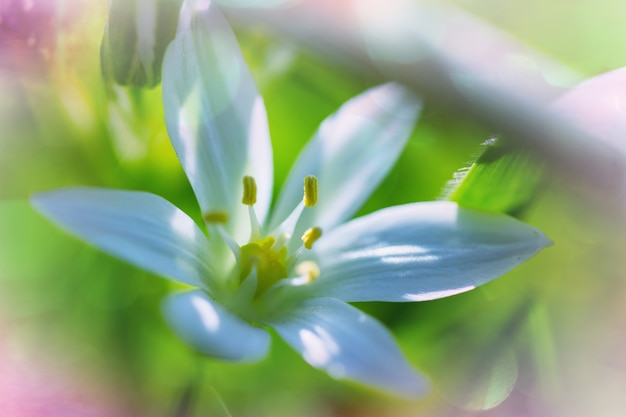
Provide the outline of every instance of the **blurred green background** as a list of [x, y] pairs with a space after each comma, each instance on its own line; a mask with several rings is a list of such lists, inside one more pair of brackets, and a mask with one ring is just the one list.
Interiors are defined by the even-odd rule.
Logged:
[[[401, 401], [350, 383], [336, 381], [309, 366], [277, 337], [269, 358], [255, 365], [229, 365], [194, 354], [171, 333], [160, 314], [159, 303], [174, 285], [99, 252], [59, 231], [31, 209], [27, 199], [34, 192], [75, 184], [149, 191], [161, 195], [196, 218], [200, 217], [193, 195], [165, 132], [159, 86], [151, 90], [105, 85], [100, 72], [100, 43], [107, 17], [107, 5], [84, 1], [58, 0], [20, 9], [21, 1], [1, 1], [0, 138], [0, 358], [0, 386], [11, 383], [12, 389], [0, 391], [7, 401], [59, 401], [103, 415], [154, 416], [596, 416], [623, 416], [626, 387], [626, 314], [623, 272], [624, 225], [622, 213], [608, 212], [601, 201], [582, 198], [575, 183], [545, 176], [536, 199], [520, 215], [523, 220], [543, 230], [556, 244], [507, 275], [477, 290], [442, 300], [405, 304], [366, 303], [358, 306], [388, 324], [411, 362], [431, 378], [435, 392], [421, 402]], [[280, 186], [296, 156], [322, 120], [346, 100], [372, 85], [372, 80], [324, 60], [260, 24], [235, 29], [266, 104], [274, 149], [276, 189]], [[449, 1], [588, 77], [626, 65], [625, 3], [617, 0], [549, 0], [460, 0]], [[401, 159], [359, 214], [391, 205], [436, 199], [457, 170], [468, 165], [481, 153], [480, 144], [494, 133], [468, 117], [429, 102]], [[8, 22], [19, 22], [17, 31]]]

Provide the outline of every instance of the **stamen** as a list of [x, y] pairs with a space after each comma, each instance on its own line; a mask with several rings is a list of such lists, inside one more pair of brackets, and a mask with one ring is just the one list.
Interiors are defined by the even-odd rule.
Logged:
[[320, 271], [319, 267], [316, 262], [310, 261], [304, 261], [296, 266], [296, 272], [300, 277], [305, 278], [306, 282], [303, 284], [308, 284], [314, 281], [320, 275]]
[[312, 207], [316, 205], [318, 198], [318, 179], [314, 176], [308, 176], [304, 178], [304, 196], [303, 201], [305, 207]]
[[312, 227], [314, 228], [310, 228], [302, 235], [301, 239], [303, 242], [304, 247], [307, 249], [311, 249], [313, 245], [322, 235], [322, 229], [318, 227]]
[[241, 264], [241, 251], [239, 246], [236, 241], [232, 238], [224, 228], [222, 224], [217, 224], [209, 226], [209, 233], [217, 232], [229, 248], [235, 257], [237, 264]]
[[254, 208], [251, 204], [248, 208], [250, 222], [251, 228], [250, 241], [253, 241], [259, 238], [261, 234], [261, 227]]
[[251, 228], [250, 241], [256, 240], [260, 237], [261, 227], [257, 216], [253, 206], [256, 204], [257, 194], [257, 188], [256, 183], [253, 177], [249, 176], [243, 176], [243, 189], [242, 204], [247, 205], [248, 209]]
[[223, 211], [210, 211], [212, 212], [207, 212], [203, 214], [203, 218], [206, 223], [222, 224], [227, 223], [228, 219], [228, 213], [227, 213]]
[[256, 183], [253, 177], [249, 176], [243, 176], [243, 192], [242, 203], [245, 205], [251, 206], [256, 203], [257, 195], [257, 188]]

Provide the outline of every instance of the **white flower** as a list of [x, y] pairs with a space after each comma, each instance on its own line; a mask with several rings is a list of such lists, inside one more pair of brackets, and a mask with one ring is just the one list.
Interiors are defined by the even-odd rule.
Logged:
[[270, 214], [272, 155], [264, 106], [229, 26], [215, 6], [187, 8], [176, 39], [168, 48], [163, 67], [163, 90], [167, 127], [173, 144], [202, 209], [207, 235], [188, 215], [157, 195], [141, 192], [83, 188], [63, 189], [34, 196], [33, 203], [41, 212], [68, 231], [103, 250], [149, 271], [198, 288], [170, 296], [164, 303], [165, 317], [178, 336], [197, 350], [214, 357], [234, 361], [257, 361], [265, 356], [271, 343], [266, 327], [274, 328], [312, 366], [325, 370], [333, 377], [353, 380], [402, 396], [420, 396], [425, 392], [427, 383], [409, 364], [385, 327], [347, 302], [370, 301], [408, 302], [433, 299], [467, 291], [500, 275], [534, 255], [549, 242], [541, 232], [509, 217], [460, 208], [449, 202], [418, 203], [388, 208], [346, 223], [384, 177], [405, 146], [418, 114], [420, 102], [396, 84], [387, 84], [368, 91], [346, 103], [320, 127], [295, 164]]

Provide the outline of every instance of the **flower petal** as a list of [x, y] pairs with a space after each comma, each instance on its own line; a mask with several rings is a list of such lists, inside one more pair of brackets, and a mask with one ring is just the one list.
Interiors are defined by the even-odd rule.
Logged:
[[351, 302], [362, 301], [421, 301], [439, 298], [470, 290], [503, 274], [531, 257], [551, 242], [540, 231], [510, 217], [462, 208], [451, 202], [426, 202], [388, 208], [350, 222], [337, 228], [316, 242], [314, 250], [318, 259], [321, 275], [314, 285], [319, 285], [318, 294]]
[[201, 289], [172, 295], [166, 299], [163, 305], [163, 309], [166, 319], [173, 330], [182, 340], [196, 350], [210, 356], [224, 360], [243, 362], [255, 362], [266, 356], [270, 345], [270, 337], [266, 330], [251, 325], [211, 299]]
[[585, 131], [603, 141], [617, 148], [622, 152], [626, 152], [626, 142], [624, 138], [626, 134], [626, 68], [620, 68], [589, 79], [570, 90], [553, 103], [551, 107], [570, 120], [572, 124], [581, 128]]
[[353, 380], [403, 397], [418, 397], [426, 394], [428, 383], [410, 365], [387, 329], [377, 321], [355, 308], [339, 300], [328, 298], [308, 299], [288, 316], [267, 324], [271, 326], [295, 349], [302, 354], [304, 360], [314, 367], [327, 371], [333, 378]]
[[149, 193], [91, 188], [69, 188], [35, 195], [31, 200], [34, 207], [44, 215], [65, 230], [104, 251], [139, 267], [186, 284], [208, 288], [210, 281], [211, 273], [207, 239], [191, 218], [163, 198]]
[[249, 231], [248, 210], [241, 203], [243, 192], [242, 178], [246, 175], [254, 177], [258, 186], [256, 209], [260, 222], [264, 220], [270, 202], [272, 186], [272, 156], [265, 108], [231, 29], [217, 7], [207, 2], [185, 2], [178, 35], [168, 48], [163, 65], [163, 96], [166, 122], [170, 138], [204, 212], [220, 211], [229, 213], [231, 218], [225, 227], [239, 240], [247, 239]]
[[370, 89], [344, 104], [338, 111], [323, 122], [315, 135], [303, 150], [288, 177], [274, 210], [270, 230], [279, 225], [302, 199], [303, 178], [308, 175], [317, 176], [319, 183], [318, 205], [302, 214], [308, 218], [303, 223], [329, 229], [353, 215], [366, 200], [387, 174], [404, 148], [414, 127], [421, 105], [420, 101], [399, 85], [391, 83]]

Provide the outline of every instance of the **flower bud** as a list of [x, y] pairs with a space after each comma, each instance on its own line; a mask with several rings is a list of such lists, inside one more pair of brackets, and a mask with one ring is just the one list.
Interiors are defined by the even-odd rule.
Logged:
[[103, 38], [101, 46], [101, 57], [103, 77], [107, 80], [111, 80], [117, 84], [151, 88], [159, 84], [161, 79], [161, 66], [165, 51], [170, 42], [175, 36], [182, 0], [111, 0], [109, 19]]

